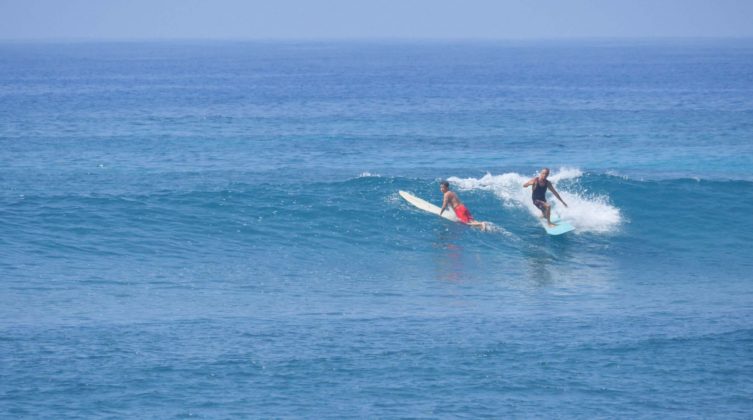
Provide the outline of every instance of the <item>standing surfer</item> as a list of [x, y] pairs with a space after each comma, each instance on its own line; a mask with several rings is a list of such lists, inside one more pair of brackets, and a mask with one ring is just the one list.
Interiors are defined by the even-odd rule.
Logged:
[[533, 203], [542, 213], [550, 228], [555, 226], [551, 221], [551, 205], [546, 200], [546, 193], [547, 189], [552, 192], [559, 201], [566, 207], [568, 206], [562, 199], [551, 182], [547, 180], [550, 171], [549, 168], [543, 168], [540, 172], [539, 176], [533, 178], [526, 182], [522, 187], [526, 188], [533, 185], [532, 196]]

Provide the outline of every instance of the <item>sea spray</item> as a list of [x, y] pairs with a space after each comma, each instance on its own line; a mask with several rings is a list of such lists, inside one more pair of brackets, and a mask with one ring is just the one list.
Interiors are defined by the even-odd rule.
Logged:
[[[549, 202], [554, 201], [553, 212], [562, 218], [570, 221], [578, 233], [610, 233], [616, 231], [622, 222], [622, 218], [620, 210], [610, 203], [607, 195], [596, 195], [588, 193], [575, 191], [573, 187], [577, 184], [577, 180], [583, 175], [581, 170], [574, 168], [562, 168], [548, 177], [553, 183], [570, 180], [571, 184], [567, 189], [556, 188], [569, 207], [564, 206], [553, 198]], [[526, 208], [533, 217], [540, 217], [541, 213], [532, 203], [530, 190], [521, 186], [530, 178], [517, 173], [512, 172], [498, 175], [487, 174], [480, 178], [466, 178], [450, 177], [448, 180], [462, 190], [483, 190], [490, 191], [502, 200], [503, 206], [510, 207]]]

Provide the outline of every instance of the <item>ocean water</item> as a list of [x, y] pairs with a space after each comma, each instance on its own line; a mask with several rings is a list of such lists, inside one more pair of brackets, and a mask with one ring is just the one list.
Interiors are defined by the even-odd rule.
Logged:
[[[0, 52], [0, 417], [226, 418], [231, 417], [381, 418], [400, 417], [642, 418], [689, 417], [750, 418], [753, 411], [753, 217], [753, 43], [749, 40], [600, 41], [554, 42], [239, 42], [1, 43]], [[552, 180], [570, 207], [554, 206], [577, 230], [557, 238], [545, 234], [522, 184], [543, 166], [552, 167]], [[410, 208], [396, 193], [404, 189], [436, 203], [441, 200], [438, 182], [447, 178], [476, 218], [493, 223], [485, 233]]]

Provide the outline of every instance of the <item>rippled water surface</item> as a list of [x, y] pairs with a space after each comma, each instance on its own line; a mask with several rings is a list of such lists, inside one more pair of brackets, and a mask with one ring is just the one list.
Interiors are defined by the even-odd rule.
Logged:
[[[0, 44], [0, 358], [0, 416], [5, 417], [480, 417], [750, 417], [753, 407], [753, 274], [750, 209], [753, 195], [753, 45], [750, 41], [577, 42], [148, 43]], [[552, 180], [570, 207], [554, 206], [577, 230], [557, 238], [544, 233], [523, 183], [544, 166], [552, 167]], [[494, 226], [485, 233], [420, 212], [398, 196], [403, 189], [438, 204], [440, 179], [448, 179], [475, 217]]]

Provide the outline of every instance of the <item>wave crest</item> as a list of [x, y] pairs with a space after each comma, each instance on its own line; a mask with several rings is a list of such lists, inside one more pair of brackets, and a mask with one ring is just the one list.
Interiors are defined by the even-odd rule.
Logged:
[[[571, 183], [562, 187], [556, 188], [569, 207], [564, 207], [558, 201], [553, 207], [552, 213], [570, 221], [578, 233], [610, 233], [616, 231], [622, 221], [621, 211], [609, 202], [608, 195], [595, 195], [574, 191], [571, 187], [578, 184]], [[540, 212], [532, 203], [530, 189], [525, 189], [521, 186], [532, 177], [528, 177], [512, 172], [498, 175], [487, 174], [480, 178], [465, 178], [451, 177], [447, 180], [461, 190], [482, 190], [489, 191], [502, 200], [503, 204], [508, 207], [525, 208], [534, 217], [539, 218]], [[569, 181], [577, 182], [578, 178], [582, 176], [582, 171], [576, 168], [561, 168], [557, 173], [552, 173], [549, 178], [552, 182]]]

